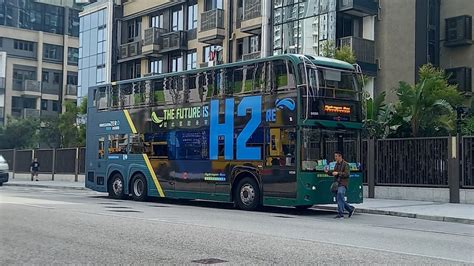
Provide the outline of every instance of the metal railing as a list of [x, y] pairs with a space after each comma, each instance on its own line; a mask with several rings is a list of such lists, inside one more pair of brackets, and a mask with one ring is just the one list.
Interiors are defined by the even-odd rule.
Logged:
[[186, 49], [187, 45], [186, 32], [184, 31], [174, 31], [176, 32], [171, 32], [163, 34], [162, 37], [162, 48], [159, 52], [167, 52], [177, 50]]
[[261, 17], [261, 1], [259, 0], [245, 0], [244, 3], [244, 9], [243, 16], [243, 20], [248, 20], [256, 18]]
[[141, 54], [141, 41], [134, 41], [136, 42], [132, 42], [120, 45], [120, 58], [122, 59], [130, 57], [133, 57]]
[[29, 92], [41, 93], [41, 81], [29, 80], [13, 79], [13, 90], [17, 91], [26, 92], [26, 93]]
[[248, 60], [260, 58], [261, 54], [260, 50], [255, 52], [244, 54], [242, 56], [242, 60]]
[[66, 87], [66, 95], [71, 96], [77, 96], [77, 90], [78, 86], [73, 84], [67, 84]]
[[201, 21], [200, 30], [202, 31], [206, 31], [219, 28], [224, 28], [224, 10], [220, 9], [214, 9], [201, 13]]
[[344, 46], [348, 46], [352, 49], [357, 60], [358, 61], [375, 64], [375, 43], [374, 41], [361, 38], [352, 36], [347, 36], [349, 37], [344, 37], [339, 39], [339, 45], [340, 47]]
[[444, 187], [448, 187], [448, 138], [409, 138], [405, 139], [390, 139], [378, 140], [376, 143], [376, 183], [387, 185], [402, 185]]
[[474, 188], [474, 137], [472, 136], [470, 137], [464, 137], [462, 140], [462, 148], [463, 152], [462, 159], [463, 164], [462, 162], [463, 167], [462, 172], [462, 181], [461, 183], [463, 187], [467, 187]]
[[161, 45], [161, 35], [166, 33], [168, 32], [167, 30], [162, 28], [153, 27], [151, 28], [145, 29], [144, 37], [143, 41], [143, 45]]
[[22, 111], [22, 117], [25, 118], [39, 118], [40, 116], [40, 110], [35, 109], [31, 108], [24, 108]]

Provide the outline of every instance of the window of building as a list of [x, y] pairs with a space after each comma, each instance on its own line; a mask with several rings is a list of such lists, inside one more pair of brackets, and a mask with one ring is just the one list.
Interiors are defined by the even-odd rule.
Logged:
[[128, 21], [128, 41], [131, 42], [135, 40], [135, 38], [139, 36], [140, 35], [141, 25], [141, 20], [142, 19], [139, 18], [135, 19]]
[[254, 35], [256, 36], [251, 36], [249, 39], [249, 52], [252, 53], [260, 51], [260, 36], [258, 35]]
[[163, 22], [164, 22], [163, 14], [159, 14], [157, 15], [152, 15], [150, 19], [150, 27], [163, 28], [164, 28]]
[[193, 4], [193, 5], [188, 6], [188, 30], [195, 29], [197, 28], [198, 16], [198, 8], [197, 4]]
[[154, 73], [158, 74], [163, 73], [163, 60], [161, 59], [157, 59], [159, 60], [151, 60], [149, 64], [149, 73]]
[[18, 80], [36, 80], [36, 71], [29, 70], [17, 69], [14, 68], [13, 73], [13, 79]]
[[42, 99], [41, 102], [41, 110], [46, 111], [48, 108], [48, 100], [46, 100]]
[[175, 72], [182, 71], [183, 69], [183, 57], [180, 55], [176, 55], [178, 56], [173, 56], [171, 59], [171, 72]]
[[49, 44], [44, 44], [43, 49], [43, 55], [44, 59], [55, 60], [62, 60], [62, 57], [63, 47], [61, 46]]
[[19, 50], [28, 51], [33, 52], [34, 48], [34, 43], [32, 42], [18, 40], [14, 40], [14, 49]]
[[222, 51], [222, 47], [217, 45], [212, 45], [210, 46], [204, 47], [203, 55], [204, 59], [204, 62], [215, 61], [219, 61], [219, 52]]
[[99, 65], [101, 66], [97, 66], [97, 72], [96, 79], [96, 83], [101, 83], [105, 82], [105, 75], [106, 77], [105, 70], [105, 65]]
[[42, 82], [49, 83], [49, 72], [45, 71], [43, 71], [42, 74]]
[[53, 100], [52, 103], [52, 111], [58, 112], [59, 110], [59, 105], [58, 101]]
[[78, 73], [74, 72], [68, 72], [67, 77], [67, 84], [70, 85], [77, 85], [78, 83]]
[[179, 10], [174, 10], [172, 14], [172, 31], [178, 31], [183, 30], [183, 20], [184, 22], [183, 10], [181, 6]]
[[54, 73], [53, 78], [54, 76], [53, 83], [56, 84], [60, 84], [61, 82], [61, 73]]
[[73, 48], [69, 47], [68, 50], [68, 65], [76, 65], [78, 64], [79, 56], [79, 49], [77, 48]]
[[192, 51], [188, 51], [187, 56], [187, 70], [196, 69], [197, 67], [197, 51], [195, 50], [190, 50]]
[[215, 9], [223, 9], [223, 0], [205, 0], [205, 10], [207, 11]]
[[69, 9], [69, 13], [68, 30], [68, 35], [78, 37], [79, 35], [79, 11], [71, 9]]

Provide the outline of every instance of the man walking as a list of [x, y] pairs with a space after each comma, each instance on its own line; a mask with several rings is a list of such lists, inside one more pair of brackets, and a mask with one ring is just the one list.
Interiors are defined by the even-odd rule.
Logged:
[[343, 158], [342, 152], [338, 151], [334, 153], [336, 164], [334, 168], [334, 171], [330, 173], [327, 169], [326, 173], [334, 176], [335, 180], [338, 184], [338, 187], [336, 195], [336, 200], [338, 207], [338, 215], [334, 218], [344, 219], [344, 209], [348, 211], [349, 215], [348, 214], [349, 219], [353, 214], [356, 208], [348, 204], [345, 200], [345, 193], [348, 186], [350, 173], [350, 169], [349, 165]]
[[30, 166], [31, 174], [31, 180], [32, 182], [35, 176], [36, 181], [38, 181], [38, 173], [40, 165], [37, 158], [34, 158], [34, 160], [31, 164]]

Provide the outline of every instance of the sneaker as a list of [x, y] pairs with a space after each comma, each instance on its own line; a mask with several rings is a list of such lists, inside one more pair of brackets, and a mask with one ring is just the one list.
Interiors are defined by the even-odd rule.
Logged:
[[333, 218], [335, 219], [344, 219], [344, 216], [340, 216], [338, 215]]
[[36, 181], [39, 181], [37, 178]]
[[351, 218], [352, 217], [354, 213], [356, 208], [354, 207], [353, 207], [351, 212], [349, 212], [349, 216], [347, 217]]

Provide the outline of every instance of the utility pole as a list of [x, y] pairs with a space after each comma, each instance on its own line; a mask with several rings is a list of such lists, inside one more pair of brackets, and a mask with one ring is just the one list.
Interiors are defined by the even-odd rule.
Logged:
[[261, 49], [261, 57], [263, 58], [269, 56], [271, 56], [272, 52], [272, 39], [273, 41], [272, 34], [272, 1], [270, 0], [262, 0], [261, 3], [262, 7], [261, 13], [262, 11], [262, 33], [261, 38], [262, 42]]

